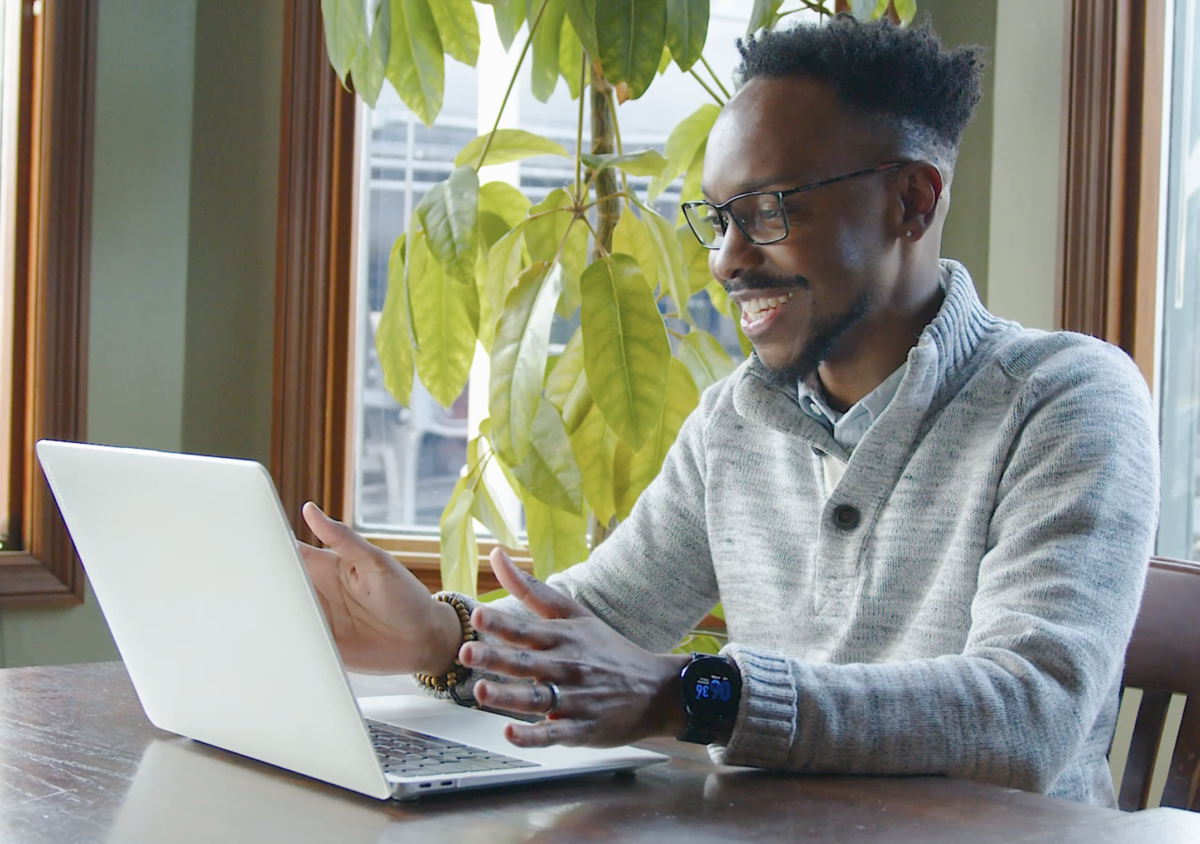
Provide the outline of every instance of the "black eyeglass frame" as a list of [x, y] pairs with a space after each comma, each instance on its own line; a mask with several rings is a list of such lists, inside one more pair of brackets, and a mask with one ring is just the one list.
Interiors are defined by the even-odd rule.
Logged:
[[[704, 249], [719, 250], [723, 244], [707, 245], [697, 231], [688, 212], [689, 208], [709, 207], [730, 220], [750, 243], [757, 245], [769, 245], [786, 239], [790, 231], [786, 210], [783, 206], [783, 199], [792, 195], [854, 178], [904, 167], [911, 162], [889, 162], [870, 168], [781, 191], [751, 191], [734, 196], [722, 203], [718, 204], [703, 200], [690, 201], [681, 203], [681, 208], [691, 230]], [[732, 203], [749, 196], [772, 195], [777, 196], [783, 215], [783, 228], [779, 236], [768, 240], [754, 239], [742, 226], [737, 217], [727, 210]]]

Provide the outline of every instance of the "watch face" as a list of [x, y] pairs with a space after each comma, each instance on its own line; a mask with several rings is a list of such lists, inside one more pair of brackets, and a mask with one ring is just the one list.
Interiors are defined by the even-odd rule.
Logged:
[[720, 657], [698, 656], [685, 669], [681, 678], [686, 706], [689, 713], [706, 718], [719, 718], [736, 713], [740, 694], [740, 678], [735, 669]]

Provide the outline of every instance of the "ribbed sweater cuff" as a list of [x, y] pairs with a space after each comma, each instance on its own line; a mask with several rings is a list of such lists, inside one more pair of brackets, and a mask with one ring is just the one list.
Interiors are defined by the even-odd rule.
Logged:
[[730, 742], [724, 749], [714, 746], [709, 749], [713, 759], [720, 764], [776, 768], [785, 767], [796, 734], [797, 726], [797, 692], [789, 662], [783, 657], [731, 644], [722, 650], [722, 655], [732, 658], [739, 668], [743, 682], [740, 706]]

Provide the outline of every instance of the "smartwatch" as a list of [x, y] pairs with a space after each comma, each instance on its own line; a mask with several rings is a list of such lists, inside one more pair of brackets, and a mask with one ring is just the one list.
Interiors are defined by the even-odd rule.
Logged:
[[686, 714], [686, 730], [678, 739], [682, 741], [707, 744], [715, 742], [735, 720], [739, 706], [742, 684], [740, 672], [732, 661], [722, 657], [702, 654], [692, 654], [691, 660], [681, 671], [682, 698]]

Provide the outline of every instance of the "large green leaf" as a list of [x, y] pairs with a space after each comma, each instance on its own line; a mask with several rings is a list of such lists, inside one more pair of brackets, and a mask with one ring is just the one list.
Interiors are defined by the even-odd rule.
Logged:
[[672, 56], [682, 70], [687, 71], [701, 56], [706, 39], [709, 19], [709, 0], [667, 0], [667, 19], [666, 42]]
[[558, 412], [549, 401], [540, 397], [529, 437], [529, 449], [523, 460], [508, 467], [524, 488], [544, 503], [558, 509], [579, 514], [583, 514], [583, 496], [580, 472], [571, 449], [570, 442]]
[[384, 377], [384, 386], [395, 400], [404, 407], [408, 405], [413, 384], [413, 356], [412, 341], [408, 321], [404, 274], [405, 267], [406, 235], [402, 233], [396, 240], [392, 248], [388, 264], [388, 280], [385, 301], [375, 332], [375, 346]]
[[603, 12], [594, 16], [598, 53], [605, 79], [614, 85], [625, 81], [631, 100], [640, 97], [653, 81], [665, 42], [666, 26], [666, 0], [607, 0], [603, 5]]
[[531, 431], [541, 391], [555, 304], [561, 291], [562, 272], [557, 266], [538, 262], [527, 269], [506, 297], [497, 325], [491, 352], [489, 407], [493, 447], [510, 467], [523, 461], [530, 451]]
[[559, 261], [564, 273], [563, 289], [556, 312], [564, 319], [571, 319], [580, 302], [580, 278], [588, 262], [588, 230], [585, 224], [575, 220], [566, 234], [560, 254]]
[[648, 206], [640, 206], [643, 220], [658, 262], [659, 282], [660, 291], [668, 294], [676, 306], [679, 318], [691, 323], [692, 319], [687, 304], [691, 294], [690, 284], [684, 264], [682, 251], [676, 230], [672, 224]]
[[476, 593], [479, 557], [478, 546], [474, 530], [474, 521], [471, 513], [474, 495], [467, 486], [465, 477], [459, 479], [440, 518], [440, 550], [442, 589], [472, 596]]
[[[519, 129], [498, 129], [487, 152], [486, 165], [501, 164], [541, 155], [554, 155], [569, 157], [562, 145], [541, 136]], [[456, 166], [469, 165], [475, 168], [479, 163], [479, 158], [487, 142], [488, 134], [484, 133], [470, 142], [454, 157]]]
[[572, 100], [577, 99], [582, 92], [583, 51], [581, 43], [569, 18], [564, 17], [561, 27], [559, 42], [559, 66], [560, 72], [567, 84]]
[[587, 412], [573, 432], [569, 435], [572, 449], [579, 467], [584, 495], [599, 523], [606, 524], [616, 515], [613, 472], [615, 453], [620, 441], [605, 421], [601, 412], [595, 405], [589, 403]]
[[356, 55], [365, 45], [365, 22], [362, 2], [358, 0], [321, 0], [321, 7], [328, 58], [339, 79], [344, 80]]
[[675, 231], [680, 245], [685, 269], [691, 294], [695, 295], [705, 288], [713, 279], [709, 268], [708, 259], [710, 250], [705, 249], [699, 242], [689, 226], [685, 223]]
[[676, 356], [690, 374], [697, 390], [701, 392], [709, 386], [732, 373], [736, 367], [729, 356], [711, 334], [698, 329], [693, 329], [676, 345]]
[[510, 521], [504, 510], [497, 504], [496, 497], [487, 478], [486, 463], [481, 467], [479, 451], [481, 438], [477, 437], [469, 442], [467, 448], [467, 467], [468, 477], [474, 479], [474, 495], [471, 511], [472, 515], [489, 531], [499, 544], [509, 549], [519, 549], [525, 547], [518, 535], [517, 529]]
[[525, 241], [532, 261], [550, 261], [557, 258], [563, 269], [563, 293], [556, 311], [564, 318], [570, 318], [579, 302], [579, 278], [586, 264], [587, 242], [587, 230], [583, 224], [576, 224], [572, 198], [562, 188], [553, 190], [542, 202], [530, 208]]
[[[447, 280], [436, 260], [425, 260], [423, 272], [408, 274], [412, 308], [412, 326], [417, 348], [415, 358], [417, 371], [422, 383], [436, 401], [444, 407], [451, 405], [462, 391], [473, 359], [478, 329], [479, 309], [478, 292], [475, 284], [463, 285]], [[424, 237], [409, 246], [411, 253], [426, 250]]]
[[[667, 161], [665, 168], [652, 180], [648, 189], [648, 197], [652, 201], [660, 195], [678, 176], [686, 171], [700, 149], [704, 147], [720, 109], [715, 104], [707, 103], [701, 106], [672, 129], [667, 141], [664, 151]], [[693, 199], [698, 197], [684, 196], [684, 199]]]
[[427, 126], [431, 125], [441, 109], [444, 89], [444, 55], [435, 20], [426, 0], [386, 0], [391, 4], [390, 15], [391, 40], [385, 75], [409, 109]]
[[620, 154], [595, 154], [585, 153], [580, 156], [583, 162], [588, 168], [598, 171], [612, 167], [616, 167], [631, 175], [640, 176], [655, 176], [661, 173], [667, 162], [657, 150], [648, 149]]
[[586, 558], [588, 552], [586, 538], [587, 520], [584, 516], [566, 512], [548, 506], [529, 493], [521, 497], [524, 505], [529, 548], [534, 562], [534, 575], [542, 581], [553, 572], [564, 570]]
[[698, 403], [697, 389], [685, 366], [673, 358], [670, 365], [670, 374], [667, 395], [658, 424], [646, 445], [636, 452], [618, 447], [614, 456], [614, 500], [618, 519], [626, 519], [635, 501], [659, 472], [665, 455], [677, 437], [682, 424]]
[[494, 343], [494, 320], [503, 310], [505, 298], [518, 277], [524, 262], [522, 245], [523, 225], [519, 224], [495, 242], [489, 251], [486, 277], [484, 282], [482, 296], [487, 299], [492, 323], [480, 330], [480, 340], [491, 355]]
[[612, 252], [627, 254], [636, 260], [646, 279], [649, 289], [656, 290], [658, 283], [658, 259], [645, 224], [627, 207], [622, 213], [614, 230], [612, 241]]
[[479, 232], [478, 225], [478, 198], [479, 186], [477, 172], [469, 166], [460, 166], [455, 169], [446, 180], [435, 185], [422, 198], [416, 209], [416, 214], [419, 219], [430, 249], [448, 276], [464, 284], [474, 285]]
[[584, 370], [583, 336], [582, 329], [576, 329], [548, 374], [543, 394], [561, 413], [566, 431], [572, 434], [593, 405]]
[[874, 20], [879, 18], [886, 14], [889, 4], [888, 0], [849, 0], [849, 13], [861, 21]]
[[592, 263], [583, 274], [580, 316], [584, 337], [585, 370], [593, 398], [610, 426], [631, 447], [640, 448], [649, 438], [659, 419], [665, 399], [670, 350], [664, 325], [653, 297], [633, 257], [617, 254]]
[[596, 14], [596, 0], [564, 0], [568, 18], [573, 29], [584, 50], [594, 60], [598, 59], [600, 54], [598, 45], [595, 20]]
[[[705, 147], [703, 144], [696, 152], [691, 163], [685, 172], [680, 194], [685, 200], [702, 198], [702, 189], [701, 184], [705, 151]], [[685, 223], [681, 206], [676, 216], [677, 224], [681, 225]]]
[[505, 182], [494, 181], [483, 184], [479, 189], [479, 211], [489, 211], [501, 217], [510, 229], [516, 226], [526, 215], [531, 204], [527, 197], [517, 188]]
[[[771, 29], [774, 23], [776, 14], [782, 4], [783, 0], [754, 0], [745, 36], [750, 37], [760, 29]], [[887, 0], [882, 0], [885, 4]]]
[[480, 36], [474, 8], [470, 0], [428, 0], [429, 6], [435, 21], [444, 52], [460, 62], [474, 67], [478, 59]]
[[516, 35], [525, 21], [526, 15], [526, 0], [498, 0], [492, 3], [498, 35], [506, 52], [510, 50]]
[[542, 102], [547, 102], [555, 89], [559, 75], [559, 51], [565, 11], [562, 0], [546, 0], [546, 7], [535, 31], [532, 46], [533, 58], [530, 74], [531, 91], [536, 98]]
[[374, 108], [381, 90], [390, 46], [390, 4], [386, 0], [380, 2], [367, 44], [356, 52], [351, 67], [356, 91], [368, 106]]

